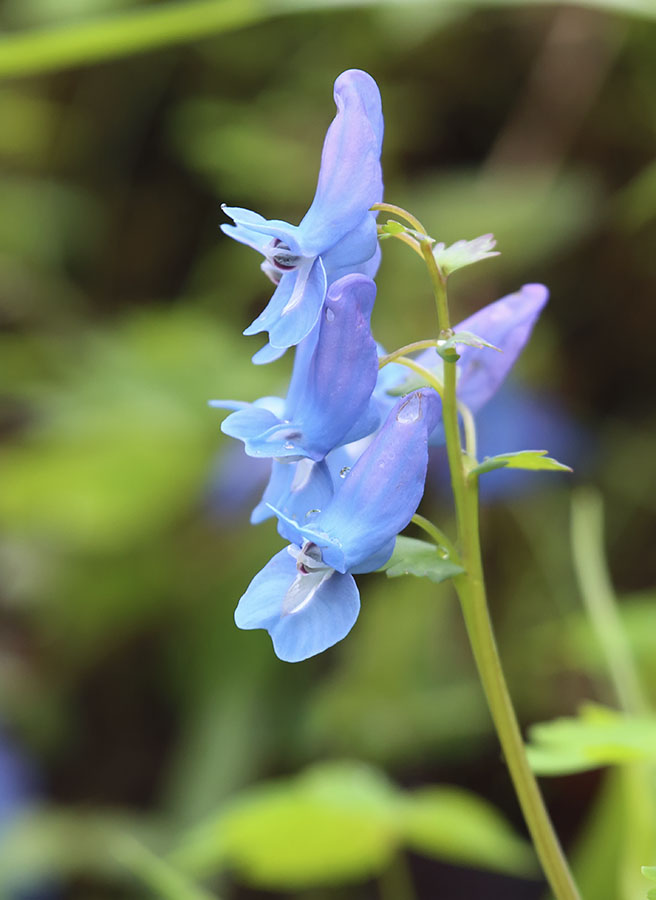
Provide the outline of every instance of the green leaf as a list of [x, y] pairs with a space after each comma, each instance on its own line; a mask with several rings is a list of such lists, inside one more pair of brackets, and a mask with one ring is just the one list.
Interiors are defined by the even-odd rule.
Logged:
[[431, 543], [403, 536], [398, 536], [392, 556], [383, 569], [389, 577], [397, 577], [403, 575], [414, 575], [418, 577], [427, 577], [433, 581], [439, 583], [464, 572], [463, 568], [448, 557], [441, 556], [438, 547]]
[[351, 763], [332, 763], [311, 769], [298, 778], [283, 780], [253, 789], [236, 800], [224, 813], [192, 833], [175, 856], [179, 865], [201, 874], [227, 863], [234, 867], [244, 881], [271, 889], [294, 890], [367, 878], [378, 873], [390, 863], [398, 840], [395, 827], [396, 792], [379, 773], [364, 766]]
[[405, 233], [407, 229], [404, 225], [397, 221], [393, 220], [389, 220], [381, 226], [381, 232], [387, 234], [393, 235]]
[[375, 769], [353, 762], [334, 762], [315, 766], [296, 778], [284, 779], [252, 789], [234, 800], [230, 807], [189, 835], [170, 860], [178, 867], [201, 877], [229, 865], [244, 882], [276, 890], [295, 890], [365, 879], [382, 872], [403, 845], [428, 855], [454, 862], [521, 874], [534, 872], [534, 856], [529, 846], [516, 836], [500, 814], [485, 802], [466, 791], [449, 787], [432, 787], [408, 794], [401, 792]]
[[441, 786], [424, 788], [409, 795], [403, 806], [402, 827], [408, 847], [426, 855], [451, 862], [518, 874], [532, 875], [536, 870], [535, 857], [530, 845], [520, 838], [496, 809], [471, 793], [458, 788]]
[[650, 889], [647, 894], [647, 900], [656, 900], [656, 888], [652, 889]]
[[527, 750], [531, 766], [538, 774], [551, 775], [574, 773], [611, 765], [622, 765], [638, 761], [656, 760], [656, 717], [634, 717], [596, 706], [585, 706], [577, 717], [565, 717], [533, 726], [529, 731], [530, 741]]
[[461, 239], [448, 247], [443, 243], [438, 243], [433, 249], [433, 255], [438, 265], [444, 274], [448, 275], [459, 269], [485, 259], [500, 255], [498, 251], [493, 250], [497, 243], [492, 234], [487, 234], [469, 241]]
[[656, 881], [656, 866], [642, 866], [641, 869], [642, 874], [649, 880]]
[[536, 471], [565, 471], [572, 472], [571, 468], [546, 455], [548, 451], [544, 450], [526, 450], [502, 454], [491, 457], [487, 457], [479, 464], [470, 470], [469, 476], [478, 475], [501, 468], [512, 468]]

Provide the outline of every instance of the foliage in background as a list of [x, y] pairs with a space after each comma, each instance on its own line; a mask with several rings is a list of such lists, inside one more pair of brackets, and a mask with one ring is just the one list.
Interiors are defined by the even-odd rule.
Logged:
[[[38, 763], [42, 795], [57, 807], [30, 814], [0, 840], [2, 888], [39, 869], [73, 896], [143, 894], [128, 872], [164, 895], [198, 897], [202, 890], [164, 860], [181, 838], [227, 820], [257, 859], [232, 846], [231, 867], [239, 874], [266, 866], [266, 846], [250, 838], [259, 825], [243, 811], [249, 802], [279, 820], [267, 803], [304, 804], [313, 778], [347, 776], [351, 769], [304, 769], [327, 757], [355, 758], [384, 767], [403, 788], [395, 788], [374, 770], [356, 768], [384, 811], [366, 826], [380, 867], [396, 845], [411, 849], [418, 894], [431, 896], [422, 855], [469, 865], [504, 858], [506, 871], [526, 872], [525, 847], [472, 791], [518, 822], [448, 587], [376, 575], [367, 585], [367, 612], [347, 644], [293, 672], [270, 656], [266, 635], [239, 635], [231, 611], [252, 574], [252, 558], [267, 558], [278, 545], [272, 529], [244, 530], [262, 478], [245, 460], [240, 479], [226, 482], [216, 421], [205, 400], [238, 385], [240, 397], [257, 397], [264, 382], [247, 364], [249, 339], [233, 337], [260, 309], [268, 287], [242, 250], [219, 237], [220, 201], [267, 204], [262, 213], [297, 221], [314, 189], [316, 151], [330, 116], [319, 102], [338, 72], [354, 63], [375, 73], [386, 99], [386, 196], [438, 225], [445, 244], [493, 231], [503, 255], [488, 264], [493, 284], [463, 272], [462, 317], [534, 276], [553, 289], [547, 322], [516, 380], [528, 391], [549, 383], [556, 430], [563, 414], [584, 429], [575, 478], [600, 482], [607, 497], [610, 563], [622, 596], [622, 617], [646, 685], [655, 683], [654, 541], [656, 428], [652, 405], [656, 203], [654, 172], [656, 39], [652, 3], [514, 4], [286, 4], [283, 17], [249, 4], [135, 4], [113, 0], [13, 0], [2, 7], [10, 33], [0, 43], [0, 350], [0, 675], [0, 715], [5, 726]], [[567, 489], [537, 482], [509, 495], [495, 495], [483, 515], [495, 614], [514, 693], [526, 722], [573, 716], [585, 700], [613, 704], [602, 653], [581, 611], [565, 541]], [[647, 894], [638, 867], [655, 862], [644, 854], [630, 863], [614, 824], [625, 814], [632, 778], [621, 767], [609, 777], [573, 776], [546, 785], [555, 816], [570, 839], [590, 809], [589, 825], [579, 833], [579, 877], [587, 897], [618, 900], [617, 875], [629, 866], [621, 900]], [[426, 331], [422, 267], [389, 241], [374, 326], [384, 344], [395, 347]], [[500, 890], [511, 900], [516, 883], [447, 867], [438, 869], [445, 896]], [[598, 732], [578, 718], [534, 731], [555, 747], [558, 728], [575, 729], [578, 752], [599, 761]], [[424, 833], [421, 815], [412, 836], [389, 812], [417, 797], [444, 805]], [[110, 831], [147, 848], [106, 854]], [[602, 762], [615, 762], [620, 745], [604, 733]], [[176, 27], [150, 28], [154, 16], [171, 14]], [[517, 882], [524, 896], [541, 895], [539, 882]], [[222, 898], [237, 892], [229, 879], [218, 888]], [[284, 360], [268, 379], [285, 383]], [[439, 496], [427, 498], [427, 509], [443, 509]], [[268, 786], [269, 777], [306, 773]], [[59, 70], [92, 58], [96, 65]]]

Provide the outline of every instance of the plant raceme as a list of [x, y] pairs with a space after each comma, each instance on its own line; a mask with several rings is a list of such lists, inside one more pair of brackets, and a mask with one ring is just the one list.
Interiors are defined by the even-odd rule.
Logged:
[[[438, 392], [397, 362], [379, 367], [383, 353], [371, 334], [370, 320], [377, 290], [373, 281], [379, 258], [375, 213], [370, 208], [382, 200], [380, 158], [383, 124], [379, 91], [372, 78], [360, 70], [349, 70], [336, 78], [335, 95], [338, 111], [325, 138], [316, 196], [299, 226], [264, 218], [247, 210], [223, 207], [235, 224], [222, 226], [226, 234], [264, 254], [263, 269], [278, 285], [266, 308], [244, 333], [269, 332], [269, 343], [253, 358], [257, 364], [273, 360], [293, 345], [297, 348], [287, 398], [266, 396], [252, 403], [228, 400], [211, 401], [213, 406], [231, 411], [222, 425], [223, 432], [242, 441], [249, 457], [272, 459], [271, 475], [263, 497], [251, 516], [253, 523], [275, 516], [281, 536], [289, 542], [254, 578], [238, 604], [234, 621], [242, 629], [267, 629], [278, 657], [289, 662], [304, 660], [332, 646], [349, 632], [359, 615], [360, 599], [353, 575], [378, 570], [391, 557], [397, 536], [410, 522], [424, 493], [429, 443], [443, 442], [442, 403]], [[475, 412], [496, 392], [527, 340], [549, 294], [542, 285], [526, 285], [517, 292], [492, 303], [455, 327], [455, 342], [464, 332], [468, 335], [457, 362], [458, 400]], [[443, 381], [444, 362], [436, 345], [411, 356], [437, 382]], [[466, 254], [477, 242], [459, 242], [459, 257]], [[467, 342], [480, 334], [484, 344]], [[493, 244], [486, 235], [486, 256]]]

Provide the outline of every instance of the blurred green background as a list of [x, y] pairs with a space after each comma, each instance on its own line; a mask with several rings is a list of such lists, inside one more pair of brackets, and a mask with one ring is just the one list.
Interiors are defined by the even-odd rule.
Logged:
[[[409, 878], [418, 898], [530, 900], [544, 895], [522, 841], [523, 828], [476, 677], [456, 603], [449, 585], [374, 575], [360, 579], [363, 613], [349, 638], [317, 659], [292, 666], [276, 660], [265, 632], [239, 633], [232, 623], [233, 607], [251, 578], [281, 545], [272, 525], [247, 525], [263, 477], [223, 435], [206, 399], [284, 392], [290, 359], [264, 369], [250, 366], [258, 341], [240, 335], [271, 293], [254, 253], [220, 235], [221, 201], [295, 223], [312, 200], [324, 132], [333, 115], [332, 82], [347, 67], [365, 68], [380, 84], [386, 121], [383, 161], [387, 200], [414, 211], [438, 240], [451, 241], [493, 231], [503, 255], [452, 279], [455, 321], [530, 280], [547, 283], [553, 298], [506, 390], [525, 405], [505, 408], [503, 391], [485, 427], [494, 452], [540, 445], [575, 466], [575, 476], [501, 481], [485, 495], [482, 524], [492, 608], [512, 692], [523, 725], [574, 712], [585, 699], [614, 704], [601, 653], [584, 620], [568, 538], [571, 485], [596, 483], [605, 498], [609, 565], [646, 684], [656, 679], [656, 533], [656, 430], [654, 356], [656, 265], [656, 4], [649, 0], [564, 4], [472, 2], [135, 2], [131, 0], [4, 0], [0, 43], [0, 726], [11, 752], [24, 758], [36, 811], [15, 813], [20, 797], [0, 815], [0, 887], [5, 897], [37, 884], [41, 896], [201, 898], [207, 889], [224, 898], [409, 898]], [[545, 781], [547, 802], [594, 900], [618, 900], [615, 863], [619, 831], [598, 824], [618, 821], [610, 783], [600, 772]], [[433, 314], [425, 272], [406, 247], [386, 242], [374, 322], [377, 337], [390, 349], [433, 332]], [[292, 793], [251, 795], [265, 810], [251, 821], [238, 805], [243, 789], [317, 765]], [[317, 797], [339, 793], [383, 814], [335, 829]], [[450, 508], [438, 458], [423, 511], [449, 530]], [[230, 839], [204, 831], [184, 850], [199, 823], [222, 816], [237, 803]], [[429, 785], [444, 785], [426, 830], [400, 794], [432, 803]], [[521, 430], [526, 409], [545, 410], [537, 440]], [[22, 780], [7, 768], [6, 795]]]

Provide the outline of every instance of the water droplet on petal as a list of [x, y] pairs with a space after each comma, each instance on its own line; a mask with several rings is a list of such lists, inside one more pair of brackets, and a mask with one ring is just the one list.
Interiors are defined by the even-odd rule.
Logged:
[[308, 510], [305, 515], [305, 520], [310, 520], [316, 518], [316, 516], [320, 514], [321, 510], [317, 508], [313, 508], [313, 509]]
[[329, 308], [326, 308], [325, 313], [325, 317], [328, 322], [331, 323], [335, 320], [335, 314], [333, 310]]
[[351, 470], [351, 466], [345, 466], [340, 469], [340, 470], [339, 474], [341, 479], [342, 478], [346, 478], [346, 477]]
[[288, 441], [282, 447], [286, 450], [294, 450], [295, 446], [292, 442]]
[[396, 420], [401, 423], [409, 423], [417, 421], [421, 417], [422, 411], [421, 395], [418, 391], [410, 395], [400, 407], [396, 415]]

